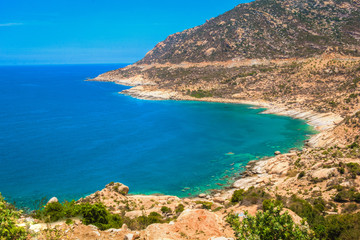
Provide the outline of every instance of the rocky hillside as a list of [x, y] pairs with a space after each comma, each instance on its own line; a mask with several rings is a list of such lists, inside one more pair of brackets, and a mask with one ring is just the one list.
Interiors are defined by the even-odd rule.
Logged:
[[338, 52], [358, 56], [360, 55], [360, 0], [331, 0], [327, 1], [317, 0], [257, 0], [247, 4], [241, 4], [229, 11], [215, 18], [209, 20], [203, 25], [174, 34], [161, 42], [142, 59], [137, 64], [196, 62], [238, 60], [242, 59], [259, 58], [273, 59], [277, 58], [310, 57], [324, 53], [328, 49], [334, 49]]
[[199, 99], [209, 101], [248, 101], [257, 102], [262, 101], [285, 105], [291, 108], [299, 108], [306, 111], [311, 110], [317, 112], [333, 112], [350, 119], [360, 108], [360, 0], [317, 1], [313, 0], [257, 0], [247, 4], [241, 4], [226, 13], [208, 21], [203, 25], [170, 36], [164, 41], [160, 43], [141, 60], [130, 66], [105, 73], [94, 79], [100, 81], [113, 81], [123, 85], [140, 86], [123, 92], [136, 97], [150, 99]]

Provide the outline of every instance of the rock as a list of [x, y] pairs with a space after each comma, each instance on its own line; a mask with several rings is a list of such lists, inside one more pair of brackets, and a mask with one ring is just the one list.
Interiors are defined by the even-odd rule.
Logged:
[[124, 240], [132, 240], [134, 236], [134, 234], [129, 233], [130, 234], [126, 234], [124, 237]]
[[275, 162], [271, 164], [270, 163], [268, 167], [266, 167], [267, 172], [271, 174], [284, 175], [286, 175], [290, 167], [289, 162], [287, 161], [283, 161], [281, 162], [277, 161]]
[[276, 155], [280, 155], [282, 153], [279, 151], [275, 151], [274, 154]]
[[125, 224], [123, 224], [121, 228], [123, 230], [128, 230], [129, 229], [127, 225]]
[[348, 181], [341, 183], [340, 186], [346, 187], [350, 187], [353, 185]]
[[258, 177], [249, 177], [245, 178], [242, 178], [238, 180], [233, 183], [233, 187], [236, 188], [242, 189], [246, 190], [252, 186], [255, 186], [256, 184], [257, 179], [258, 181]]
[[124, 237], [124, 240], [133, 240], [135, 236], [133, 235], [135, 234], [130, 233], [128, 235], [127, 233]]
[[199, 194], [198, 197], [201, 198], [206, 198], [207, 195], [202, 193], [203, 194]]
[[197, 204], [193, 207], [196, 209], [202, 209], [203, 207], [203, 205], [201, 204]]
[[40, 223], [41, 224], [36, 224], [30, 225], [29, 230], [32, 232], [37, 233], [46, 229], [47, 229], [47, 228], [46, 224]]
[[201, 239], [207, 240], [212, 238], [211, 237], [217, 236], [232, 237], [233, 233], [232, 229], [227, 227], [227, 224], [223, 218], [219, 216], [215, 213], [207, 210], [202, 209], [198, 210], [193, 210], [187, 209], [181, 213], [174, 225], [166, 224], [154, 224], [150, 225], [145, 229], [144, 238], [148, 240], [171, 239], [195, 239], [195, 237], [193, 236], [200, 237], [198, 233], [201, 232]]
[[321, 190], [320, 187], [315, 187], [311, 190], [314, 191], [320, 191]]
[[112, 187], [112, 188], [114, 191], [119, 193], [123, 195], [127, 195], [129, 191], [129, 187], [121, 183], [112, 183], [114, 184], [109, 184], [105, 187]]
[[56, 202], [59, 202], [57, 198], [56, 197], [52, 197], [47, 203], [48, 204]]
[[322, 169], [316, 170], [311, 173], [312, 180], [313, 179], [317, 179], [322, 180], [327, 179], [331, 177], [336, 175], [337, 173], [337, 169], [335, 168], [324, 168]]
[[215, 202], [220, 203], [224, 203], [226, 199], [221, 197], [216, 197], [212, 200]]
[[320, 168], [320, 166], [321, 168], [323, 164], [324, 163], [321, 162], [317, 163], [311, 167], [312, 170], [316, 170]]

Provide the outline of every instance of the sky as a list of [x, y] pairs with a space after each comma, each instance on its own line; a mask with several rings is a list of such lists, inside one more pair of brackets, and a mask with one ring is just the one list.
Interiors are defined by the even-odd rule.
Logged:
[[0, 65], [47, 64], [111, 63], [133, 63], [140, 59], [159, 42], [165, 39], [169, 35], [202, 24], [208, 19], [215, 17], [243, 2], [249, 2], [249, 0], [193, 0], [171, 1], [157, 0], [151, 1], [135, 0], [131, 1], [115, 0], [0, 0]]

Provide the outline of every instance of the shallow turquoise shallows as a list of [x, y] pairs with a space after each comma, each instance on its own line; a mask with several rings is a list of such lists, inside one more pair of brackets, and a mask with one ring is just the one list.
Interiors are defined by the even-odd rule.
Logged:
[[59, 65], [55, 66], [22, 66], [0, 67], [0, 192], [10, 201], [15, 201], [18, 206], [34, 207], [34, 201], [42, 198], [56, 196], [61, 200], [78, 198], [101, 189], [111, 181], [120, 182], [130, 186], [130, 193], [157, 193], [187, 196], [228, 184], [231, 178], [243, 168], [248, 161], [271, 155], [277, 150], [285, 152], [294, 147], [301, 148], [304, 140], [314, 131], [303, 121], [274, 115], [259, 114], [262, 110], [243, 105], [181, 101], [152, 101], [140, 100], [117, 93], [127, 87], [109, 83], [83, 81], [106, 71], [118, 68], [125, 65]]

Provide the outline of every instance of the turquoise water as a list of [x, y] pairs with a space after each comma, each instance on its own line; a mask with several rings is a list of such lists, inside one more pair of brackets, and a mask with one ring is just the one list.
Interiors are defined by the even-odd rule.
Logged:
[[301, 148], [308, 134], [312, 133], [311, 128], [302, 121], [280, 116], [260, 114], [261, 110], [244, 105], [182, 101], [145, 101], [118, 94], [122, 90], [128, 88], [117, 84], [83, 81], [87, 78], [94, 77], [103, 72], [120, 67], [122, 65], [59, 65], [55, 66], [24, 66], [0, 67], [0, 191], [9, 201], [14, 201], [20, 206], [32, 207], [35, 200], [45, 197], [57, 196], [60, 200], [78, 198], [101, 189], [111, 181], [121, 182], [129, 186], [131, 193], [159, 193], [186, 196], [210, 189], [220, 188], [222, 184], [227, 184], [232, 176], [244, 167], [248, 161], [273, 154], [276, 149], [285, 152], [294, 147]]

